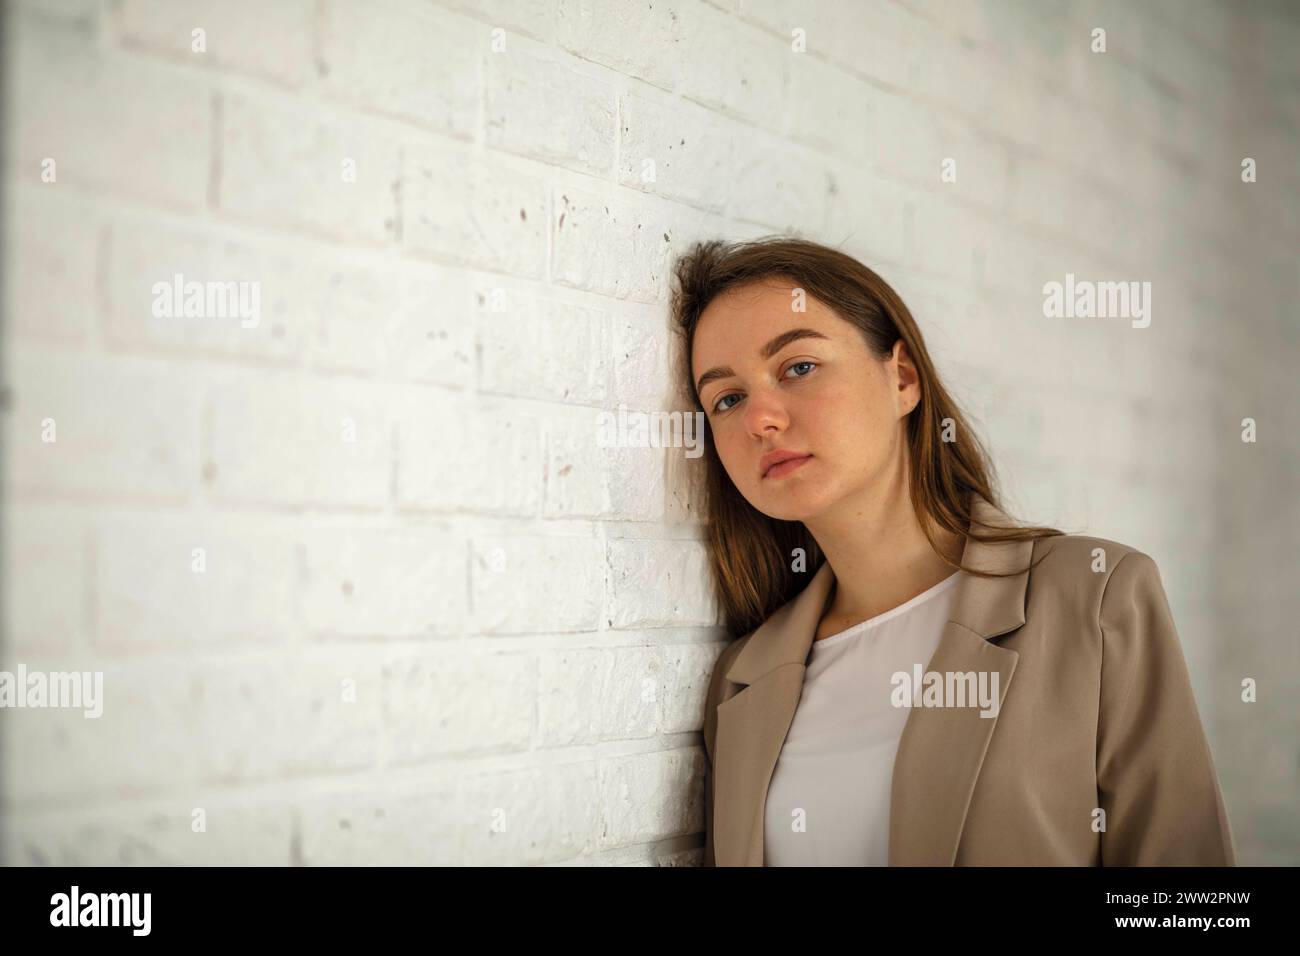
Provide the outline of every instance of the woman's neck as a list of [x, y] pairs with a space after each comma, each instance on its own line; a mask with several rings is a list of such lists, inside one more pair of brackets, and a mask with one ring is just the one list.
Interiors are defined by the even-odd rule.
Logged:
[[964, 549], [964, 536], [935, 528], [934, 533], [939, 552], [929, 543], [917, 519], [904, 481], [873, 495], [864, 494], [861, 501], [846, 502], [837, 515], [825, 515], [806, 525], [828, 560], [836, 580], [818, 637], [827, 636], [901, 605], [955, 573], [939, 554], [959, 563]]

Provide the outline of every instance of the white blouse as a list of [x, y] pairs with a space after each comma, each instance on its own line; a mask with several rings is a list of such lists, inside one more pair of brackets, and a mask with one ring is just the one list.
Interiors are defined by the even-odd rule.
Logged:
[[914, 663], [926, 669], [948, 620], [953, 592], [961, 572], [956, 573], [901, 605], [812, 644], [800, 700], [769, 785], [764, 814], [764, 866], [885, 866], [888, 861], [890, 796], [894, 759], [909, 709], [891, 704], [892, 675], [900, 671], [912, 675]]

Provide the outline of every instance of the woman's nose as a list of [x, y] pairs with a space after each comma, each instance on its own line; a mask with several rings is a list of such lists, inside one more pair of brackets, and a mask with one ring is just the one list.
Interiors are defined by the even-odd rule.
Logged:
[[769, 433], [773, 428], [784, 429], [788, 424], [788, 410], [780, 393], [774, 389], [761, 388], [753, 391], [747, 396], [745, 415], [746, 426], [753, 434], [760, 435]]

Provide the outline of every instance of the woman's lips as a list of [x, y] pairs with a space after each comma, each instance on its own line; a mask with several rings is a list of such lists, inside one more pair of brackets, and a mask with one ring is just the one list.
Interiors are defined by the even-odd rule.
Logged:
[[798, 469], [814, 456], [808, 455], [798, 458], [788, 459], [773, 466], [764, 474], [764, 480], [780, 478]]

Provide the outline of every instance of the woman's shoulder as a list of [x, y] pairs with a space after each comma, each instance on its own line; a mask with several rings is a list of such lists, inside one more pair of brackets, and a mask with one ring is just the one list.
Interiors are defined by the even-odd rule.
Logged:
[[706, 703], [710, 712], [729, 695], [725, 694], [726, 675], [732, 663], [755, 632], [751, 631], [743, 636], [730, 640], [723, 648], [715, 659], [706, 697]]
[[710, 682], [709, 698], [712, 702], [720, 696], [721, 685], [732, 662], [752, 636], [752, 631], [742, 636], [734, 639], [727, 643], [715, 659], [712, 675]]
[[1029, 581], [1028, 602], [1040, 610], [1068, 611], [1100, 620], [1131, 605], [1167, 604], [1162, 578], [1155, 560], [1148, 554], [1131, 545], [1116, 540], [1089, 535], [1067, 534], [1038, 539], [1034, 545]]
[[1136, 547], [1116, 540], [1085, 534], [1062, 534], [1035, 539], [1031, 577], [1041, 584], [1044, 579], [1088, 576], [1105, 580], [1124, 562], [1126, 572], [1140, 570], [1147, 572], [1157, 570], [1154, 560]]
[[705, 752], [712, 759], [717, 722], [717, 706], [727, 698], [725, 676], [732, 662], [751, 636], [752, 632], [739, 638], [731, 640], [716, 657], [706, 696], [703, 733], [705, 741]]

